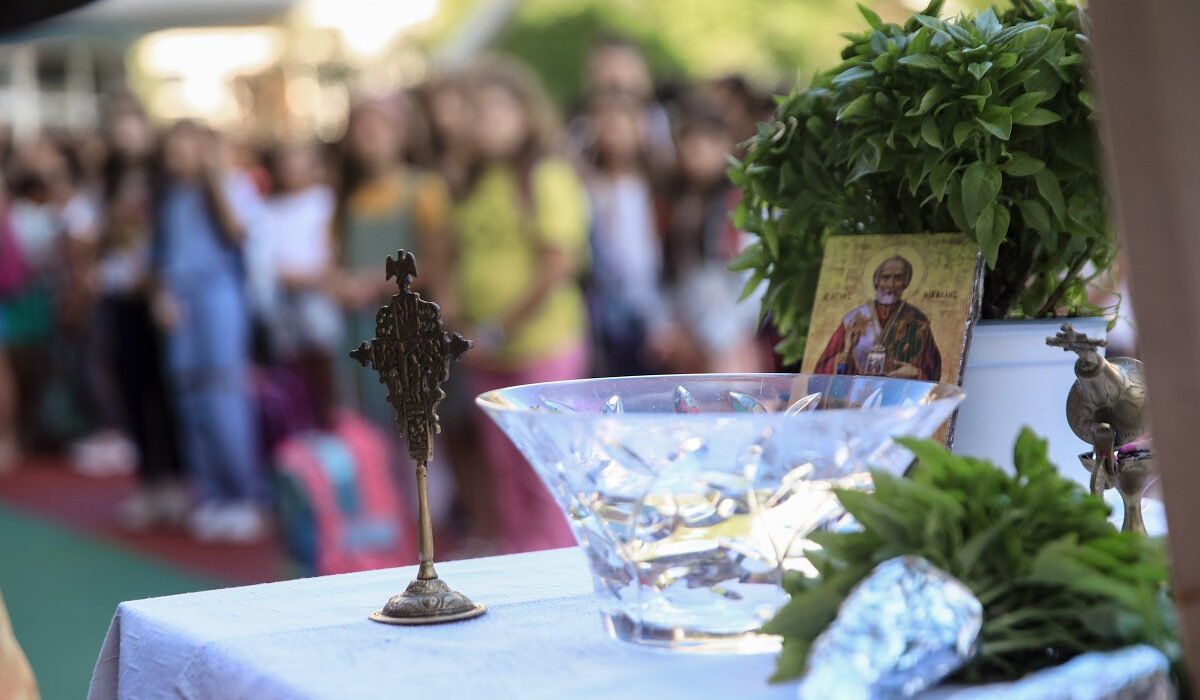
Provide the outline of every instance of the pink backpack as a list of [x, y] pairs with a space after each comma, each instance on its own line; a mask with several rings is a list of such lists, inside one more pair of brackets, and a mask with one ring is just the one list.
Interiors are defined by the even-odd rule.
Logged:
[[374, 426], [350, 411], [340, 411], [331, 431], [306, 431], [283, 440], [274, 451], [279, 513], [286, 550], [305, 575], [324, 575], [407, 565], [417, 563], [416, 539], [411, 517], [399, 496], [390, 471], [386, 441]]

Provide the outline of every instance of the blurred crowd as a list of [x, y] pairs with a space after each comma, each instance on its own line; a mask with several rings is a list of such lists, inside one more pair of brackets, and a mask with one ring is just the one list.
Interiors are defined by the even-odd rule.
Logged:
[[[471, 405], [473, 395], [502, 386], [591, 376], [765, 370], [774, 362], [754, 302], [736, 303], [746, 280], [726, 267], [745, 243], [728, 216], [740, 197], [726, 177], [727, 160], [772, 105], [738, 76], [693, 86], [656, 86], [637, 46], [612, 36], [591, 47], [579, 105], [563, 120], [525, 66], [493, 56], [462, 73], [439, 75], [410, 92], [356, 102], [340, 143], [247, 143], [187, 120], [157, 129], [130, 95], [111, 95], [98, 133], [54, 134], [3, 148], [4, 189], [0, 220], [0, 472], [14, 469], [29, 452], [66, 450], [75, 469], [98, 476], [135, 469], [141, 489], [118, 510], [124, 528], [182, 527], [201, 541], [253, 542], [267, 535], [277, 498], [272, 468], [279, 445], [300, 432], [337, 432], [341, 421], [361, 417], [382, 435], [392, 435], [394, 415], [376, 375], [347, 358], [347, 351], [375, 335], [375, 312], [396, 290], [383, 274], [383, 259], [401, 248], [415, 252], [420, 270], [413, 287], [442, 307], [447, 326], [476, 341], [451, 378], [438, 448], [442, 520], [478, 553], [523, 551], [573, 543], [561, 514], [511, 443]], [[393, 464], [407, 464], [395, 444]]]

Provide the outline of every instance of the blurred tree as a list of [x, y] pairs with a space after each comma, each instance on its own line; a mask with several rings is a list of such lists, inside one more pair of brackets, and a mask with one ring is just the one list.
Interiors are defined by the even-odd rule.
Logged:
[[[593, 2], [589, 0], [568, 0], [560, 5], [575, 5], [571, 12], [560, 12], [557, 3], [525, 2], [515, 21], [511, 22], [499, 39], [496, 48], [524, 60], [540, 75], [549, 94], [561, 105], [573, 105], [580, 97], [581, 77], [587, 54], [592, 43], [600, 34], [618, 32], [639, 42], [655, 77], [661, 78], [688, 75], [686, 58], [678, 53], [675, 46], [640, 23], [628, 23], [619, 13], [621, 3]], [[531, 12], [530, 5], [546, 5], [547, 12]]]
[[[550, 94], [562, 105], [572, 105], [579, 97], [580, 77], [588, 48], [598, 34], [616, 32], [641, 42], [655, 76], [700, 79], [738, 72], [761, 86], [770, 88], [806, 82], [815, 71], [837, 64], [844, 41], [838, 33], [861, 29], [862, 19], [853, 0], [607, 0], [521, 0], [490, 46], [523, 59], [542, 77]], [[457, 27], [484, 4], [498, 0], [441, 0], [438, 15], [425, 30], [425, 45], [431, 48], [452, 35]], [[925, 6], [925, 0], [860, 0], [888, 21], [899, 21]], [[964, 0], [948, 3], [948, 12], [990, 5], [985, 0]]]

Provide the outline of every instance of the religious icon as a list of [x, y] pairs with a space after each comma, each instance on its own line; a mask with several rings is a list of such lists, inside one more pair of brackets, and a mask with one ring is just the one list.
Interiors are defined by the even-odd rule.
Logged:
[[433, 458], [433, 435], [441, 431], [436, 408], [445, 395], [440, 386], [448, 379], [450, 366], [473, 345], [460, 335], [444, 332], [439, 307], [410, 289], [411, 281], [417, 274], [415, 257], [401, 249], [394, 258], [388, 257], [386, 263], [386, 279], [396, 279], [400, 291], [377, 314], [376, 338], [364, 342], [349, 354], [365, 367], [373, 367], [387, 388], [387, 400], [396, 409], [396, 431], [407, 439], [409, 455], [417, 464], [420, 568], [417, 576], [403, 593], [393, 596], [382, 609], [370, 616], [371, 620], [395, 624], [427, 624], [465, 619], [482, 614], [487, 607], [473, 602], [440, 580], [434, 568], [433, 532], [427, 493], [427, 462]]
[[802, 369], [813, 373], [885, 376], [960, 384], [966, 345], [978, 310], [982, 261], [977, 246], [963, 234], [917, 234], [913, 235], [871, 235], [836, 237], [827, 242]]
[[[876, 376], [885, 374], [887, 356], [885, 347], [879, 343], [875, 343], [867, 354], [862, 373], [866, 375]], [[847, 373], [847, 363], [837, 363], [842, 373]], [[936, 346], [933, 351], [936, 352]]]
[[[966, 352], [979, 310], [982, 290], [982, 258], [976, 244], [963, 234], [865, 235], [835, 237], [827, 241], [801, 371], [819, 374], [842, 374], [884, 376], [961, 385]], [[935, 438], [950, 443], [953, 419]]]

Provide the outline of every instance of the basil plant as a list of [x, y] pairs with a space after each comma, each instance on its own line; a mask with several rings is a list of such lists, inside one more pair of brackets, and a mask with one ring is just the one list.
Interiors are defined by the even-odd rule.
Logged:
[[1087, 290], [1110, 269], [1118, 246], [1109, 219], [1087, 76], [1085, 16], [1081, 7], [1062, 1], [1014, 0], [1012, 8], [940, 20], [941, 0], [937, 0], [902, 26], [885, 23], [869, 9], [860, 8], [870, 28], [860, 34], [850, 34], [839, 65], [815, 76], [810, 87], [779, 99], [775, 113], [746, 144], [744, 159], [733, 159], [730, 175], [746, 193], [734, 216], [735, 224], [757, 238], [731, 267], [752, 272], [745, 294], [766, 283], [762, 313], [771, 315], [784, 338], [779, 349], [787, 361], [798, 361], [803, 352], [825, 241], [835, 235], [963, 231], [979, 244], [986, 262], [982, 317], [996, 319], [1098, 314], [1102, 310], [1088, 303]]

